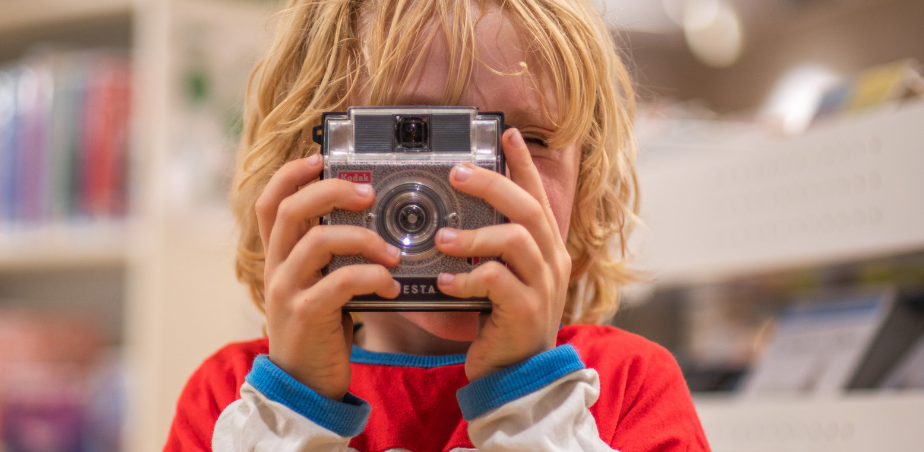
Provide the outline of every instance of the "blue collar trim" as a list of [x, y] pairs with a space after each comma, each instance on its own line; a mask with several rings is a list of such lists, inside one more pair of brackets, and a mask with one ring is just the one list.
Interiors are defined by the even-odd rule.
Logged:
[[446, 366], [464, 364], [467, 355], [463, 354], [437, 356], [428, 356], [397, 353], [371, 352], [353, 345], [350, 362], [358, 364], [365, 364], [404, 367], [433, 368]]

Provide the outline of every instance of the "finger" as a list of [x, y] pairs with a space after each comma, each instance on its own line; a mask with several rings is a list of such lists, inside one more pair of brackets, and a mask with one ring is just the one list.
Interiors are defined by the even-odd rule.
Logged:
[[545, 277], [543, 261], [541, 252], [535, 241], [523, 225], [516, 224], [500, 224], [472, 230], [460, 230], [449, 228], [443, 228], [439, 231], [436, 242], [437, 248], [445, 254], [458, 257], [500, 257], [522, 281], [531, 286], [538, 282]]
[[272, 177], [255, 203], [255, 208], [260, 236], [265, 248], [268, 244], [270, 235], [276, 218], [278, 207], [283, 200], [297, 192], [299, 188], [318, 178], [323, 168], [321, 155], [316, 154], [303, 159], [293, 160], [283, 165]]
[[479, 313], [478, 323], [477, 330], [477, 334], [480, 335], [491, 315], [491, 312], [484, 312], [484, 311]]
[[545, 216], [556, 236], [560, 236], [558, 225], [551, 207], [540, 173], [535, 165], [529, 150], [519, 130], [515, 128], [511, 128], [502, 135], [502, 144], [511, 180], [530, 194], [542, 205]]
[[383, 238], [371, 230], [355, 226], [343, 225], [326, 225], [313, 227], [299, 240], [286, 261], [281, 264], [277, 270], [279, 277], [287, 279], [297, 286], [304, 287], [304, 280], [311, 275], [315, 275], [328, 264], [334, 255], [345, 256], [360, 255], [373, 263], [389, 267], [397, 265], [400, 261], [400, 249], [385, 242]]
[[512, 128], [503, 133], [502, 144], [511, 179], [540, 202], [548, 205], [548, 200], [543, 183], [537, 168], [534, 163], [528, 147], [518, 129]]
[[514, 223], [523, 225], [530, 233], [542, 251], [542, 255], [551, 259], [556, 249], [555, 240], [561, 241], [560, 236], [556, 231], [554, 236], [553, 230], [545, 211], [546, 209], [537, 199], [520, 187], [513, 181], [496, 172], [465, 163], [454, 166], [450, 173], [450, 181], [453, 186], [463, 192], [485, 200]]
[[396, 298], [400, 292], [400, 285], [384, 266], [373, 264], [356, 264], [341, 267], [323, 278], [316, 284], [304, 291], [304, 296], [298, 298], [304, 303], [311, 303], [312, 307], [320, 309], [320, 313], [328, 312], [333, 309], [339, 309], [354, 296], [374, 293], [385, 298]]
[[524, 295], [529, 293], [529, 288], [514, 276], [508, 269], [498, 262], [492, 261], [475, 268], [471, 273], [441, 273], [437, 279], [439, 290], [450, 296], [461, 298], [487, 298], [491, 300], [494, 312], [509, 311], [512, 306], [520, 305], [519, 300], [525, 299]]
[[328, 179], [310, 185], [283, 200], [278, 207], [276, 220], [270, 235], [266, 258], [267, 272], [272, 272], [275, 267], [287, 258], [294, 246], [307, 231], [307, 222], [325, 215], [336, 209], [358, 211], [366, 208], [374, 202], [375, 196], [372, 187], [366, 184], [360, 184], [338, 179]]
[[347, 344], [347, 347], [350, 347], [353, 342], [353, 336], [354, 324], [352, 316], [349, 312], [342, 312], [342, 316], [341, 325], [343, 330], [344, 336], [344, 343]]

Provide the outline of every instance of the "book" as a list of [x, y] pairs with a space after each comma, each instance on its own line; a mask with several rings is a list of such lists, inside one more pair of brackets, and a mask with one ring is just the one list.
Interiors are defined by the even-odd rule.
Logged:
[[814, 117], [814, 121], [854, 112], [892, 102], [916, 95], [924, 97], [924, 79], [920, 74], [920, 66], [914, 59], [903, 59], [894, 62], [869, 68], [844, 78], [833, 85], [824, 92]]
[[16, 69], [12, 67], [0, 68], [0, 223], [9, 222], [14, 218], [13, 207], [15, 195], [13, 174], [15, 166], [16, 132], [15, 122], [16, 112]]
[[924, 389], [924, 335], [921, 335], [901, 360], [895, 367], [886, 377], [881, 385], [882, 388], [891, 389]]
[[780, 317], [776, 331], [769, 343], [763, 357], [747, 378], [744, 388], [745, 395], [775, 395], [782, 394], [835, 395], [845, 390], [860, 367], [877, 334], [885, 323], [895, 303], [895, 291], [891, 289], [829, 292], [809, 297], [784, 310]]
[[82, 210], [92, 216], [112, 216], [122, 214], [125, 209], [125, 170], [128, 142], [128, 121], [130, 93], [129, 78], [129, 64], [125, 61], [104, 55], [98, 57], [94, 66], [91, 70], [82, 112], [83, 124], [82, 143], [84, 152], [81, 170], [82, 174]]
[[899, 363], [900, 359], [913, 347], [916, 340], [924, 334], [924, 292], [907, 290], [897, 292], [897, 298], [890, 303], [888, 314], [879, 327], [875, 335], [847, 386], [848, 389], [870, 389], [883, 386], [890, 370], [894, 369]]
[[102, 344], [102, 332], [92, 319], [77, 312], [63, 313], [14, 306], [23, 302], [14, 300], [0, 300], [0, 361], [0, 431], [0, 451], [83, 451], [116, 452], [119, 448], [119, 439], [125, 404], [124, 368], [118, 359], [113, 359]]

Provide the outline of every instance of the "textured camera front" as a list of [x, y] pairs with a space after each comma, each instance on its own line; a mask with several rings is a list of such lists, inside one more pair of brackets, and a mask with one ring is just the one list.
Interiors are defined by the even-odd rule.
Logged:
[[[441, 193], [447, 193], [444, 201], [447, 211], [457, 213], [462, 223], [455, 227], [462, 229], [476, 229], [494, 224], [496, 210], [483, 200], [455, 190], [447, 182], [453, 163], [430, 163], [404, 162], [388, 162], [340, 164], [332, 164], [332, 171], [367, 171], [372, 174], [371, 180], [378, 196], [383, 195], [389, 188], [412, 180], [425, 183]], [[438, 252], [431, 256], [416, 261], [405, 259], [397, 266], [389, 269], [394, 276], [432, 277], [441, 272], [470, 272], [472, 267], [465, 258], [451, 257]], [[375, 221], [367, 221], [367, 216], [375, 212], [380, 199], [366, 211], [356, 212], [335, 209], [329, 216], [330, 224], [350, 225], [368, 228], [375, 230]], [[328, 267], [329, 272], [346, 265], [370, 263], [361, 256], [334, 256]], [[482, 263], [493, 259], [482, 259]]]
[[394, 135], [394, 117], [391, 115], [357, 115], [354, 119], [354, 140], [355, 152], [360, 153], [371, 153], [392, 152], [393, 139]]
[[433, 115], [430, 120], [431, 138], [431, 150], [434, 152], [471, 152], [471, 116], [467, 114], [443, 114], [441, 115]]

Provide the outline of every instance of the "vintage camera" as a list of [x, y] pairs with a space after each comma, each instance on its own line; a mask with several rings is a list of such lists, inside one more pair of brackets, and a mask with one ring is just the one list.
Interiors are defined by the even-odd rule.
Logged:
[[[402, 287], [400, 296], [393, 300], [371, 295], [355, 297], [343, 307], [350, 311], [490, 311], [491, 303], [486, 299], [459, 299], [440, 293], [436, 283], [439, 272], [467, 272], [491, 259], [452, 257], [439, 252], [434, 244], [439, 228], [475, 229], [504, 222], [505, 218], [485, 201], [454, 189], [449, 182], [450, 169], [459, 162], [466, 162], [504, 174], [505, 164], [500, 142], [504, 124], [503, 113], [481, 113], [474, 107], [350, 107], [346, 113], [324, 113], [321, 124], [313, 129], [313, 137], [322, 147], [325, 163], [323, 178], [335, 178], [371, 184], [376, 191], [376, 200], [370, 208], [361, 212], [336, 210], [321, 220], [323, 224], [355, 225], [373, 230], [402, 251], [402, 261], [390, 271]], [[331, 272], [343, 266], [369, 262], [360, 256], [335, 256], [325, 271]]]

